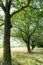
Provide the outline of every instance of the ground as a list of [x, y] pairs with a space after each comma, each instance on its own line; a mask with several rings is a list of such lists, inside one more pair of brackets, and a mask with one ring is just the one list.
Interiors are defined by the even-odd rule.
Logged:
[[[37, 48], [33, 50], [31, 54], [27, 54], [27, 48], [11, 48], [11, 50], [12, 54], [11, 52], [12, 58], [12, 65], [43, 65], [43, 48]], [[0, 49], [0, 65], [1, 65], [3, 53], [3, 49], [1, 47]], [[7, 58], [7, 57], [6, 56], [6, 58]]]

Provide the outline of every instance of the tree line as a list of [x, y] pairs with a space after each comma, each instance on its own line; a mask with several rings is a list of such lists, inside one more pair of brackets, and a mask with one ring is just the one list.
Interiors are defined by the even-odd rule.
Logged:
[[[36, 15], [38, 14], [40, 19], [40, 15], [41, 17], [43, 16], [43, 7], [42, 6], [43, 5], [42, 0], [41, 1], [39, 0], [38, 1], [36, 0], [34, 1], [34, 0], [24, 0], [22, 1], [22, 0], [0, 0], [0, 6], [4, 12], [4, 20], [3, 19], [0, 19], [0, 20], [3, 20], [5, 22], [0, 25], [1, 26], [4, 25], [4, 42], [3, 43], [4, 44], [3, 62], [2, 65], [12, 65], [12, 63], [11, 63], [11, 50], [10, 50], [10, 32], [11, 32], [11, 28], [12, 28], [12, 18], [14, 18], [15, 19], [15, 15], [18, 14], [19, 12], [21, 12], [25, 10], [26, 12], [25, 13], [26, 14], [26, 17], [25, 18], [27, 18], [27, 19], [24, 20], [27, 22], [26, 24], [24, 23], [25, 25], [23, 25], [24, 26], [24, 30], [21, 27], [19, 27], [19, 30], [20, 30], [23, 39], [26, 43], [27, 44], [28, 50], [30, 50], [30, 42], [31, 41], [30, 38], [32, 34], [35, 32], [36, 29], [34, 28], [33, 32], [31, 32], [31, 34], [29, 33], [30, 24], [32, 24], [32, 23], [30, 23], [31, 20], [29, 20], [31, 17], [29, 16], [29, 18], [28, 18], [28, 15], [30, 12], [27, 13], [27, 11], [25, 9], [27, 8], [28, 9], [28, 7], [32, 10], [32, 9], [38, 10], [38, 13]], [[13, 8], [14, 11], [11, 12], [11, 10]], [[26, 30], [25, 30], [25, 25], [26, 25]], [[21, 17], [22, 17], [22, 14], [21, 14]], [[32, 16], [34, 15], [31, 14]], [[28, 21], [30, 22], [28, 23]], [[24, 19], [22, 20], [23, 21]], [[38, 2], [40, 2], [38, 3]], [[41, 3], [39, 4], [39, 3]], [[34, 12], [33, 13], [34, 14]], [[21, 23], [20, 24], [21, 25]], [[33, 27], [35, 27], [33, 26]], [[38, 4], [38, 5], [37, 4]], [[31, 11], [32, 12], [32, 11]], [[39, 13], [39, 14], [38, 13]], [[25, 16], [25, 15], [24, 15]], [[21, 18], [22, 19], [22, 18]], [[36, 25], [35, 25], [36, 26]], [[25, 30], [25, 31], [24, 30]], [[32, 31], [32, 30], [31, 30]], [[6, 58], [7, 57], [7, 58]]]

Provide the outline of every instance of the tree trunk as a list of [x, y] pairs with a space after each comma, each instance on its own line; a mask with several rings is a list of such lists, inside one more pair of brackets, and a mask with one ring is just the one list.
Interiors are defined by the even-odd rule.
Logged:
[[28, 53], [31, 53], [30, 44], [31, 43], [27, 43], [27, 47]]
[[12, 65], [11, 62], [11, 57], [10, 44], [10, 31], [11, 27], [10, 16], [9, 10], [6, 10], [5, 17], [5, 22], [4, 35], [4, 46], [3, 59], [3, 64], [1, 65]]
[[33, 41], [32, 44], [32, 51], [35, 47], [35, 45]]
[[27, 43], [27, 47], [28, 53], [31, 53], [30, 44], [30, 40], [28, 39]]

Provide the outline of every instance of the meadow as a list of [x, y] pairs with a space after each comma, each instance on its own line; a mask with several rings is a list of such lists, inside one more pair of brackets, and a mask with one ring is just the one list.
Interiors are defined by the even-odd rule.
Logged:
[[[11, 51], [12, 61], [12, 65], [43, 65], [43, 48], [38, 48], [33, 50], [31, 54], [29, 52], [27, 55], [27, 49], [25, 48], [12, 48]], [[3, 57], [2, 58], [3, 54], [3, 49], [1, 47], [0, 52], [0, 65], [1, 65]], [[7, 57], [6, 56], [6, 58], [7, 58]]]

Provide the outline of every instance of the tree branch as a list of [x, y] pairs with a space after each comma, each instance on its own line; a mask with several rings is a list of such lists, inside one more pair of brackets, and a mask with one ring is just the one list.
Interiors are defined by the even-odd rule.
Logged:
[[24, 33], [27, 34], [23, 29], [22, 31], [22, 28], [16, 26], [16, 28], [17, 28]]
[[29, 6], [31, 0], [27, 0], [27, 5], [22, 7], [18, 10], [13, 12], [11, 15], [11, 18], [14, 14], [18, 13], [23, 10], [27, 7]]
[[23, 7], [22, 8], [18, 10], [13, 12], [11, 15], [11, 18], [14, 14], [18, 13], [23, 10], [27, 7], [29, 6], [25, 6]]
[[[6, 20], [0, 19], [0, 21], [4, 21]], [[1, 26], [5, 24], [3, 23], [1, 24], [0, 25]]]
[[28, 36], [31, 37], [34, 32], [35, 34], [36, 29], [36, 27], [33, 32]]
[[0, 19], [1, 21], [5, 21], [6, 20]]
[[1, 6], [3, 10], [6, 11], [5, 7], [2, 1], [2, 0], [1, 1], [0, 8]]
[[22, 32], [21, 30], [21, 35], [24, 42], [25, 40], [26, 44], [27, 42], [22, 33]]
[[29, 4], [31, 0], [28, 0], [28, 1], [27, 5], [22, 7], [18, 10], [13, 12], [11, 15], [11, 18], [14, 14], [18, 13], [28, 7], [34, 9], [43, 9], [43, 7], [39, 8], [30, 6]]
[[38, 39], [39, 39], [40, 36], [36, 36], [38, 37], [34, 38], [35, 39], [31, 41], [34, 42]]
[[33, 7], [29, 5], [29, 8], [35, 9], [39, 9], [37, 10], [42, 9], [43, 9], [43, 7], [37, 8], [38, 7]]
[[0, 25], [1, 26], [3, 26], [5, 24], [3, 23], [1, 24]]
[[12, 0], [9, 0], [9, 4], [11, 7]]
[[10, 7], [8, 8], [10, 9], [12, 1], [13, 0], [6, 0], [6, 6]]
[[37, 21], [35, 29], [33, 31], [29, 36], [29, 38], [34, 34], [37, 28], [38, 23]]

